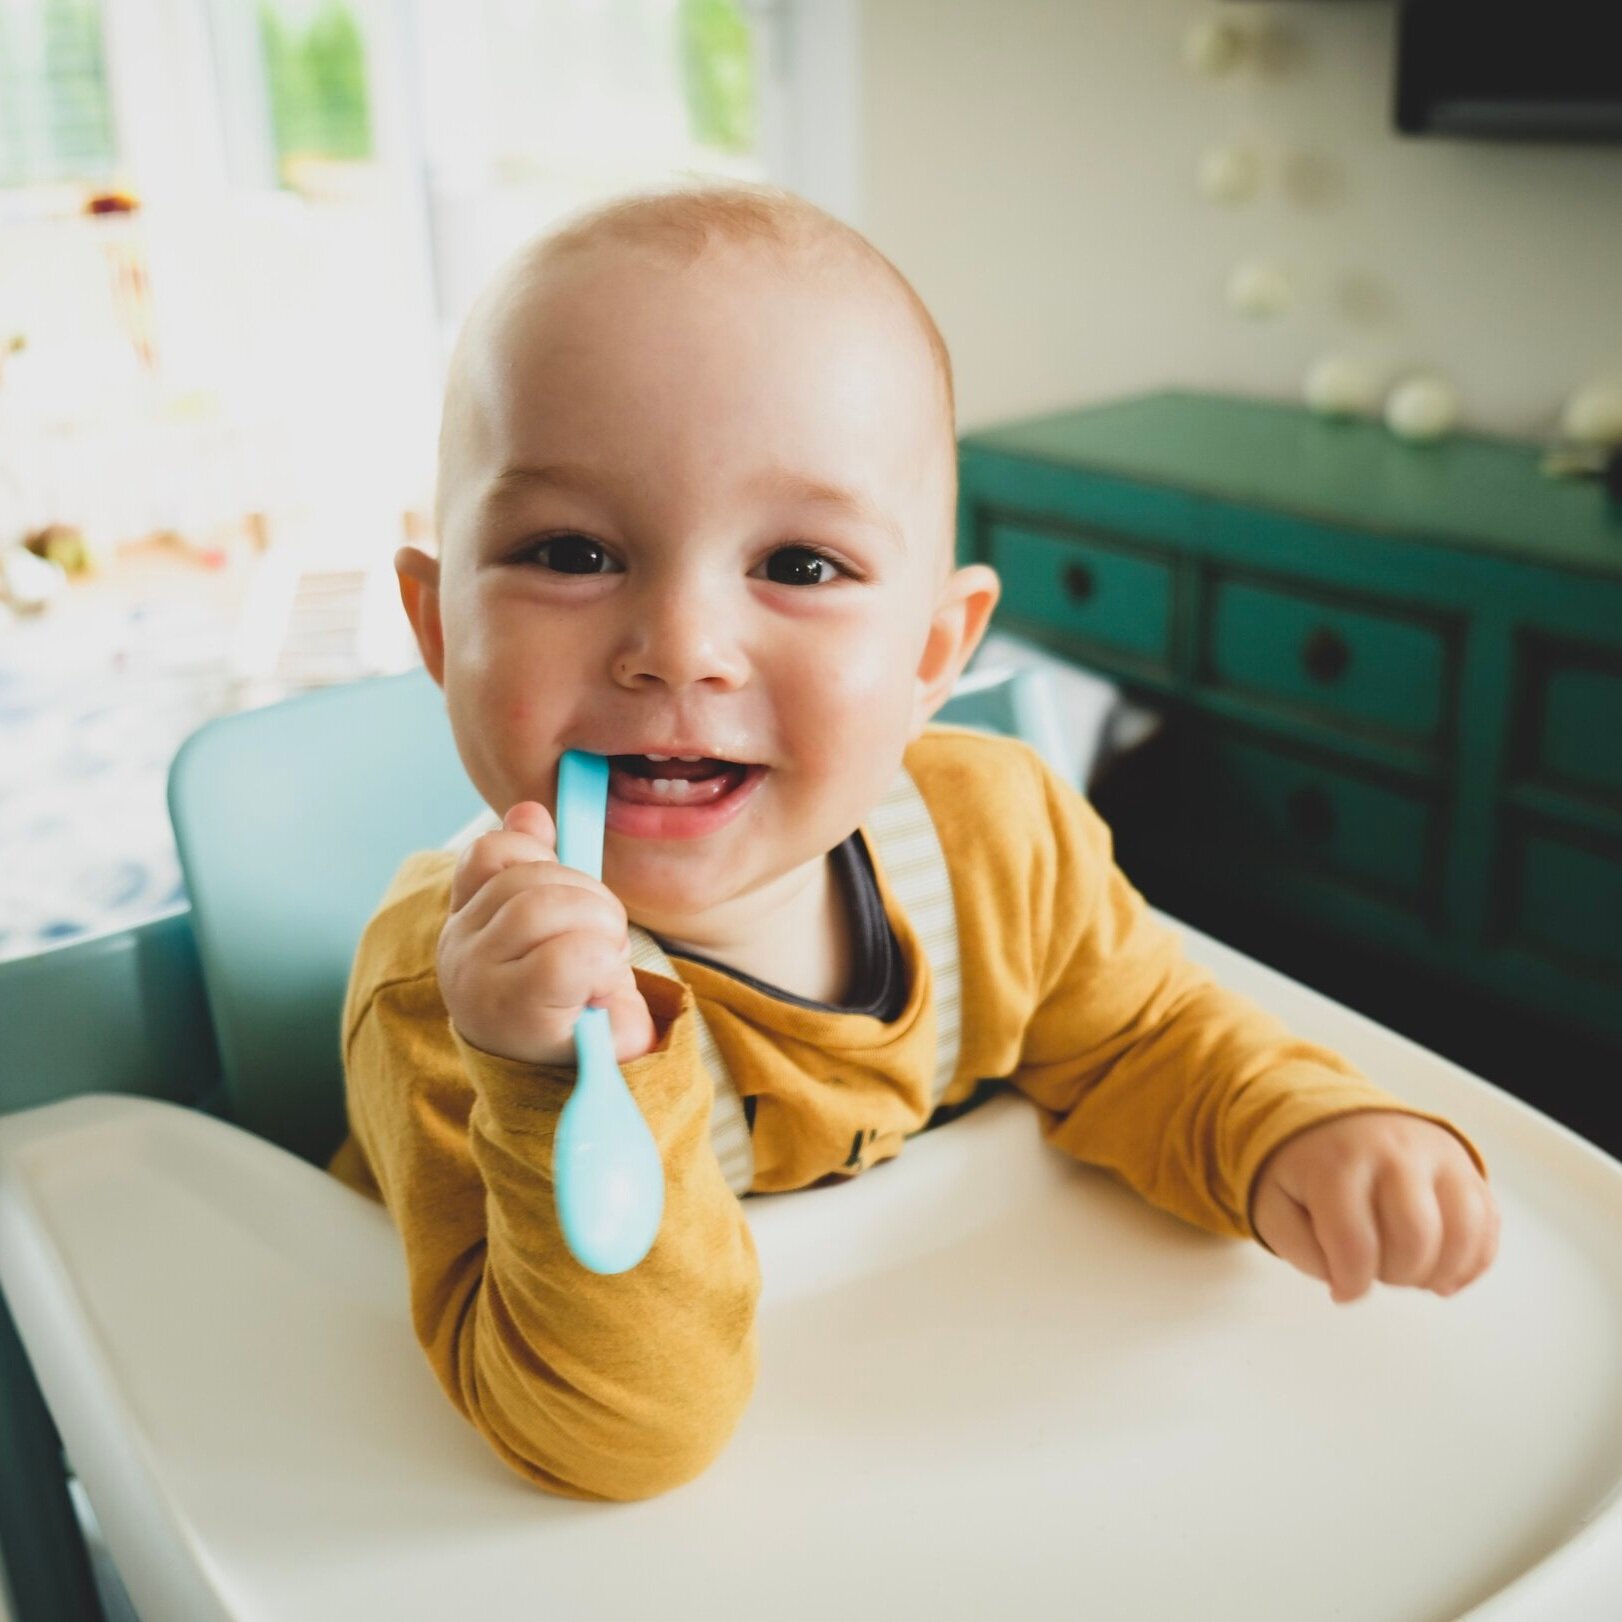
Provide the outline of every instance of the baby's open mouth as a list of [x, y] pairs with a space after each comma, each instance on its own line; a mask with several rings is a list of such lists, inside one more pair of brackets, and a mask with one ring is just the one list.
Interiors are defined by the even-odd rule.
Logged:
[[642, 755], [610, 755], [610, 796], [629, 804], [680, 807], [707, 805], [717, 802], [740, 787], [752, 769], [748, 764], [709, 758], [691, 759]]

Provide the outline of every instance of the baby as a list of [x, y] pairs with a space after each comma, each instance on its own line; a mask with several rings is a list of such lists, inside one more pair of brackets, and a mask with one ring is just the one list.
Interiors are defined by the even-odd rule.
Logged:
[[[900, 1153], [907, 1138], [1005, 1086], [1031, 1099], [1047, 1141], [1208, 1232], [1258, 1240], [1349, 1303], [1379, 1280], [1454, 1294], [1493, 1261], [1499, 1220], [1480, 1154], [1454, 1127], [1405, 1105], [1190, 966], [1113, 863], [1108, 832], [1082, 797], [1023, 743], [930, 724], [986, 628], [1000, 588], [987, 566], [954, 567], [955, 447], [950, 361], [936, 326], [906, 280], [863, 237], [800, 199], [760, 188], [724, 188], [629, 198], [538, 240], [508, 264], [469, 316], [450, 367], [440, 450], [437, 557], [407, 546], [396, 559], [403, 599], [471, 780], [501, 824], [465, 847], [408, 859], [369, 924], [353, 968], [343, 1027], [350, 1134], [330, 1169], [387, 1206], [405, 1241], [415, 1330], [445, 1393], [509, 1466], [548, 1491], [585, 1500], [646, 1498], [693, 1478], [723, 1450], [753, 1391], [759, 1268], [738, 1195], [846, 1179]], [[614, 1277], [586, 1272], [563, 1246], [549, 1180], [554, 1129], [573, 1079], [572, 1026], [589, 1005], [608, 1009], [621, 1068], [661, 1151], [667, 1192], [659, 1237], [640, 1265]], [[557, 864], [552, 816], [559, 756], [571, 747], [611, 758], [603, 883]], [[910, 845], [884, 844], [875, 809], [906, 801], [920, 819]], [[741, 1159], [724, 1171], [711, 1125], [738, 1098]], [[898, 899], [921, 873], [935, 904]]]

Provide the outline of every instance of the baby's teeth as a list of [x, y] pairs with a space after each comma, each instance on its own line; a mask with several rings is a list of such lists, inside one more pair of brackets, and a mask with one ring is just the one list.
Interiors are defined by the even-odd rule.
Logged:
[[655, 778], [651, 780], [654, 792], [662, 796], [677, 798], [686, 798], [692, 793], [692, 784], [686, 780]]
[[672, 756], [656, 754], [647, 754], [645, 758], [652, 761], [668, 761]]

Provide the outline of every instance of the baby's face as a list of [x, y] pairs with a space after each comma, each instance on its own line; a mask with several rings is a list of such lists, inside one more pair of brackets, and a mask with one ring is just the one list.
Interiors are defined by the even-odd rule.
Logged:
[[469, 375], [482, 404], [449, 425], [441, 471], [442, 559], [436, 576], [448, 709], [464, 764], [497, 813], [526, 798], [554, 806], [558, 757], [573, 748], [611, 757], [604, 879], [638, 921], [670, 932], [800, 870], [848, 836], [889, 788], [905, 746], [942, 698], [979, 632], [964, 647], [960, 613], [943, 634], [937, 611], [961, 575], [950, 570], [953, 446], [932, 354], [901, 294], [872, 271], [834, 264], [793, 272], [768, 254], [713, 248], [687, 267], [593, 247], [515, 301]]

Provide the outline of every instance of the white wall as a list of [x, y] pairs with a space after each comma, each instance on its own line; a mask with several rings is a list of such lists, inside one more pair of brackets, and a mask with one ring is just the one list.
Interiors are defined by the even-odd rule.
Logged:
[[[1545, 147], [1397, 137], [1390, 113], [1395, 7], [1387, 0], [1308, 0], [1266, 5], [1217, 0], [864, 0], [862, 17], [864, 157], [859, 223], [913, 280], [939, 320], [955, 357], [963, 426], [1168, 385], [1294, 398], [1310, 361], [1331, 347], [1364, 356], [1386, 377], [1417, 367], [1440, 369], [1457, 387], [1467, 425], [1522, 436], [1551, 429], [1571, 388], [1599, 375], [1622, 380], [1622, 147]], [[1244, 62], [1223, 79], [1200, 80], [1180, 60], [1185, 30], [1204, 18], [1273, 30], [1272, 69]], [[1298, 299], [1282, 318], [1258, 324], [1229, 312], [1222, 293], [1230, 266], [1256, 253], [1276, 256], [1294, 272]], [[1194, 185], [1198, 156], [1210, 143], [1253, 139], [1266, 165], [1259, 195], [1233, 210], [1206, 202]]]

